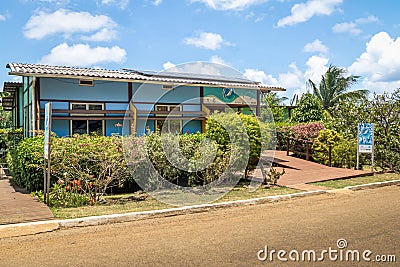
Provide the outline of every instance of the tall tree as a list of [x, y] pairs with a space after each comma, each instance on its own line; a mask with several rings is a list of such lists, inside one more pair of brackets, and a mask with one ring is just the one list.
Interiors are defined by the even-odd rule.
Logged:
[[329, 109], [338, 103], [342, 100], [348, 99], [352, 100], [356, 100], [367, 97], [368, 90], [362, 90], [348, 91], [352, 85], [356, 84], [361, 76], [351, 75], [346, 77], [346, 70], [342, 68], [336, 66], [330, 65], [325, 73], [322, 78], [318, 86], [311, 80], [308, 81], [308, 84], [313, 90], [314, 95], [318, 98], [321, 103], [323, 109], [329, 112]]

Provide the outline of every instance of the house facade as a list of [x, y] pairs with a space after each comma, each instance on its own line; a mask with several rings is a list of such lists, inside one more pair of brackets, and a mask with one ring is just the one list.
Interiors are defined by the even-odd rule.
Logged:
[[284, 91], [279, 87], [272, 87], [241, 78], [172, 72], [156, 73], [131, 70], [111, 70], [32, 64], [9, 63], [6, 67], [10, 70], [8, 74], [22, 77], [22, 83], [5, 82], [3, 91], [10, 93], [7, 97], [3, 97], [2, 102], [4, 109], [12, 112], [14, 126], [23, 128], [25, 137], [34, 135], [37, 130], [43, 130], [44, 112], [45, 103], [52, 102], [52, 131], [61, 137], [94, 132], [101, 135], [126, 134], [142, 135], [149, 131], [153, 131], [162, 127], [172, 132], [191, 133], [204, 131], [206, 117], [215, 110], [224, 112], [227, 107], [243, 113], [250, 113], [254, 109], [259, 116], [261, 95], [270, 91]]

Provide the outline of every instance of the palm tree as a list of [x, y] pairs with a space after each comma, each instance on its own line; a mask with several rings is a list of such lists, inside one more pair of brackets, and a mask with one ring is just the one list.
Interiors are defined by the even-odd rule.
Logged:
[[354, 100], [358, 100], [366, 97], [368, 93], [368, 90], [363, 90], [347, 91], [353, 84], [357, 83], [360, 76], [351, 75], [346, 77], [346, 70], [332, 65], [330, 65], [322, 78], [320, 83], [318, 87], [313, 81], [309, 79], [308, 84], [313, 90], [314, 95], [319, 99], [324, 110], [325, 110], [329, 113], [329, 109], [341, 101], [347, 99]]

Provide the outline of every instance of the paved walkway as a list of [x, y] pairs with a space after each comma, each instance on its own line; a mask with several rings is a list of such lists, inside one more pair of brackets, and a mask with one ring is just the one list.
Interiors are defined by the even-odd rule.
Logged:
[[50, 210], [47, 206], [40, 202], [22, 189], [12, 185], [9, 179], [0, 179], [0, 225], [3, 224], [18, 223], [32, 221], [36, 221], [54, 219], [53, 215]]
[[[322, 181], [338, 179], [358, 177], [359, 176], [372, 175], [373, 173], [366, 171], [350, 169], [330, 167], [313, 162], [286, 155], [286, 151], [276, 151], [275, 154], [274, 163], [279, 166], [274, 168], [280, 172], [285, 168], [285, 174], [278, 180], [278, 184], [284, 186], [307, 191], [318, 190], [318, 189], [323, 190], [327, 188], [320, 186], [311, 185], [307, 183]], [[262, 178], [261, 170], [257, 169], [254, 174], [256, 178]]]

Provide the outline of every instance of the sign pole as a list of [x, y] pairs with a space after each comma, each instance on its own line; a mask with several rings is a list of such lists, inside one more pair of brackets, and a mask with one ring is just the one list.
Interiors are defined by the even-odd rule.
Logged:
[[[50, 173], [51, 155], [50, 151], [51, 147], [51, 137], [52, 107], [52, 103], [50, 102], [45, 105], [45, 120], [44, 125], [45, 123], [44, 136], [44, 200], [45, 204], [49, 205], [50, 178]], [[47, 171], [46, 168], [46, 160], [47, 162]]]
[[371, 171], [374, 172], [374, 147], [375, 149], [374, 142], [375, 144], [374, 139], [375, 141], [374, 134], [374, 124], [372, 124], [372, 147], [371, 162]]
[[[356, 166], [356, 170], [359, 170], [359, 147], [358, 143], [359, 145], [359, 140], [357, 140], [357, 153]], [[357, 138], [359, 138], [359, 127], [357, 127]]]

